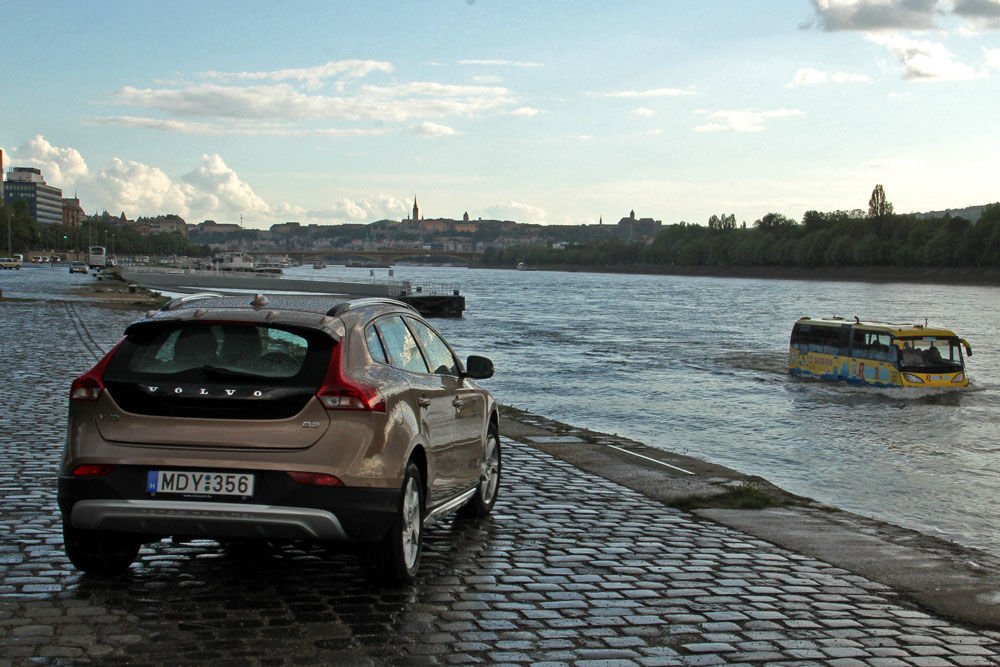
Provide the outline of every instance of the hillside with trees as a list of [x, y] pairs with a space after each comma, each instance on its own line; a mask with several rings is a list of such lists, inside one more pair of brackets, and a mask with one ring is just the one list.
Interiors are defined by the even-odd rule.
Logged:
[[511, 266], [523, 262], [532, 266], [650, 267], [786, 267], [819, 268], [871, 267], [1000, 269], [1000, 202], [984, 207], [981, 216], [975, 221], [947, 214], [932, 218], [894, 214], [881, 186], [877, 186], [872, 195], [868, 212], [861, 210], [824, 212], [808, 211], [799, 222], [778, 213], [769, 213], [749, 226], [736, 224], [734, 215], [713, 215], [706, 226], [683, 222], [663, 227], [650, 244], [633, 244], [610, 241], [574, 244], [563, 249], [523, 246], [487, 251], [484, 261], [486, 265]]
[[208, 247], [193, 244], [178, 233], [141, 235], [133, 226], [115, 224], [117, 219], [107, 212], [87, 218], [78, 226], [39, 224], [29, 215], [23, 202], [6, 205], [0, 203], [0, 254], [8, 254], [8, 240], [11, 254], [31, 249], [46, 250], [56, 253], [85, 251], [89, 245], [106, 245], [119, 256], [136, 255], [160, 256], [165, 255], [185, 255], [196, 256], [209, 254]]

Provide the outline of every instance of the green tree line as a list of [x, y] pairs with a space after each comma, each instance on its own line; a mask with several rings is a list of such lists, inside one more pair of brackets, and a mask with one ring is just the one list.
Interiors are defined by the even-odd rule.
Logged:
[[151, 256], [174, 255], [202, 256], [209, 253], [208, 247], [193, 244], [177, 233], [144, 236], [132, 227], [113, 223], [114, 217], [107, 214], [89, 217], [79, 226], [39, 224], [28, 214], [26, 206], [22, 201], [7, 205], [0, 203], [0, 254], [26, 253], [33, 250], [40, 250], [58, 254], [70, 252], [84, 252], [91, 245], [102, 245], [118, 256], [147, 255]]
[[606, 266], [859, 267], [863, 266], [1000, 268], [1000, 203], [988, 205], [976, 222], [948, 215], [930, 218], [894, 214], [883, 198], [874, 199], [868, 214], [861, 210], [828, 212], [808, 211], [799, 222], [777, 213], [769, 213], [749, 226], [737, 226], [733, 215], [712, 216], [707, 226], [681, 222], [661, 228], [651, 245], [608, 240], [576, 244], [561, 249], [538, 246], [521, 246], [487, 251], [483, 263], [494, 266], [511, 266], [522, 262], [535, 266]]

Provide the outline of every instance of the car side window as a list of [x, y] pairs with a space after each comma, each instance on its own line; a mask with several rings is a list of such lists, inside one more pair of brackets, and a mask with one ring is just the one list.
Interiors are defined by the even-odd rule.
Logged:
[[377, 321], [377, 326], [384, 344], [384, 349], [392, 366], [411, 372], [428, 374], [428, 368], [416, 340], [408, 329], [400, 316], [388, 316]]
[[440, 375], [458, 375], [458, 365], [452, 352], [440, 336], [424, 322], [411, 318], [406, 318], [407, 324], [419, 342], [426, 356], [427, 363], [432, 373]]
[[365, 335], [368, 349], [371, 357], [374, 361], [385, 364], [389, 364], [388, 359], [377, 331], [374, 325], [370, 324], [366, 329]]

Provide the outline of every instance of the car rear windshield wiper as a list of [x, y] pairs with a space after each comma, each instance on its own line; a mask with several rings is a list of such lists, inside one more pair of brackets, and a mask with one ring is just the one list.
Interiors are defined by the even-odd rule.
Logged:
[[204, 365], [199, 369], [209, 376], [214, 376], [220, 378], [235, 378], [256, 379], [265, 378], [268, 376], [248, 372], [240, 371], [209, 365]]

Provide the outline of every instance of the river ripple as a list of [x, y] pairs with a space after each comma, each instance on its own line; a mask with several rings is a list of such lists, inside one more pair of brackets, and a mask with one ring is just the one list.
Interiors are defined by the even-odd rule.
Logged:
[[[1000, 512], [994, 502], [1000, 487], [1000, 353], [992, 337], [1000, 330], [1000, 288], [900, 283], [888, 284], [409, 267], [396, 267], [394, 277], [427, 283], [459, 284], [467, 300], [466, 318], [434, 321], [462, 354], [481, 353], [494, 359], [498, 375], [485, 383], [501, 402], [578, 426], [622, 435], [662, 449], [687, 454], [761, 476], [793, 493], [1000, 555]], [[953, 328], [973, 345], [971, 390], [933, 395], [867, 390], [793, 379], [784, 372], [788, 337], [793, 322], [802, 315], [921, 321]], [[50, 269], [28, 268], [0, 275], [5, 295], [44, 296], [81, 277]], [[370, 270], [332, 266], [320, 272], [304, 266], [288, 272], [303, 277], [368, 281]], [[377, 268], [376, 278], [386, 278], [387, 270]]]

